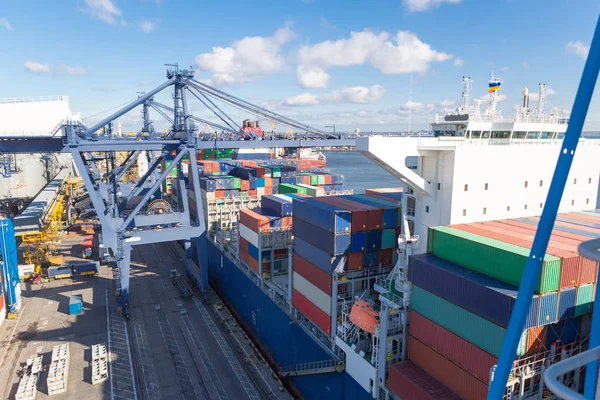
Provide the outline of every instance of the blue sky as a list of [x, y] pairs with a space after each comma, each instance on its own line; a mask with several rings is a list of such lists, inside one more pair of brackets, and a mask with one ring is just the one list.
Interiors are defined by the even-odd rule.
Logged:
[[[547, 108], [570, 110], [600, 6], [597, 0], [499, 0], [302, 0], [242, 1], [140, 0], [64, 0], [60, 2], [0, 0], [0, 97], [61, 94], [70, 96], [72, 109], [91, 122], [107, 114], [97, 114], [135, 98], [137, 92], [160, 84], [165, 78], [165, 63], [178, 62], [183, 66], [193, 66], [199, 77], [222, 89], [320, 128], [333, 123], [343, 130], [406, 130], [411, 70], [413, 74], [413, 128], [426, 128], [429, 119], [444, 108], [454, 108], [460, 99], [462, 75], [472, 76], [474, 98], [485, 94], [488, 76], [492, 70], [504, 79], [502, 93], [506, 98], [499, 107], [509, 114], [520, 101], [520, 89], [525, 86], [536, 93], [538, 82], [544, 82], [555, 92], [547, 98]], [[600, 131], [600, 94], [598, 90], [585, 128]], [[122, 119], [126, 129], [138, 129], [139, 113], [135, 112]], [[209, 116], [196, 105], [195, 113]], [[233, 111], [235, 119], [248, 117]], [[169, 95], [161, 99], [169, 103]]]

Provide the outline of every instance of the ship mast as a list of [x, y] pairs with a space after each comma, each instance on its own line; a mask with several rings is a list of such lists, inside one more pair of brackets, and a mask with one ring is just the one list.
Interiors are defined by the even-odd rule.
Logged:
[[540, 83], [539, 86], [539, 98], [537, 110], [537, 116], [538, 120], [541, 118], [545, 101], [547, 87], [545, 83]]
[[462, 94], [463, 100], [460, 112], [469, 114], [468, 113], [470, 105], [470, 98], [472, 85], [472, 81], [470, 77], [464, 77], [463, 75], [462, 80], [464, 84], [464, 90]]
[[490, 76], [489, 84], [488, 88], [489, 96], [489, 103], [488, 110], [491, 117], [494, 117], [496, 113], [496, 109], [498, 100], [500, 87], [501, 87], [502, 81], [500, 77], [494, 76], [493, 71]]

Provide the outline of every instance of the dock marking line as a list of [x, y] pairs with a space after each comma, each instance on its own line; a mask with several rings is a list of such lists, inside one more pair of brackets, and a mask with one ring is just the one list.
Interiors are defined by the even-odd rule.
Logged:
[[[9, 344], [12, 343], [13, 337], [17, 327], [24, 312], [26, 306], [22, 306], [21, 312], [11, 333], [10, 337]], [[8, 351], [11, 346], [7, 345], [2, 357], [0, 360], [0, 367], [4, 361], [5, 358]]]

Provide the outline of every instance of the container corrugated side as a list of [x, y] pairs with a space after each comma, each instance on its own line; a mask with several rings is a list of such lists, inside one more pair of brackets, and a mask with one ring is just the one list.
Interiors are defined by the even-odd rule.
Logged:
[[[477, 235], [446, 227], [430, 228], [433, 254], [439, 257], [474, 270], [516, 286], [520, 284], [530, 250]], [[536, 288], [536, 294], [558, 290], [560, 277], [560, 258], [546, 255], [543, 262], [541, 278]]]
[[326, 273], [303, 258], [294, 252], [293, 257], [293, 271], [301, 275], [327, 294], [331, 296], [332, 278], [331, 274]]
[[391, 365], [389, 371], [389, 388], [399, 399], [414, 400], [460, 400], [460, 398], [424, 371], [416, 366], [408, 360], [399, 363]]
[[293, 305], [303, 314], [316, 325], [325, 333], [330, 334], [331, 332], [331, 324], [330, 317], [308, 299], [299, 292], [297, 290], [293, 290]]
[[533, 355], [542, 352], [546, 350], [546, 338], [548, 326], [541, 326], [527, 330], [527, 344], [526, 355]]
[[493, 366], [497, 364], [498, 359], [469, 342], [448, 330], [424, 317], [416, 312], [412, 311], [409, 314], [409, 333], [414, 337], [423, 343], [460, 367], [484, 383], [489, 384], [490, 371]]
[[494, 356], [498, 357], [506, 331], [499, 326], [453, 304], [416, 286], [413, 286], [411, 305], [412, 309], [420, 314], [445, 328]]
[[304, 296], [320, 309], [328, 315], [331, 315], [331, 297], [326, 293], [321, 290], [301, 275], [296, 272], [293, 272], [293, 288]]
[[295, 240], [294, 251], [299, 255], [311, 263], [327, 273], [331, 273], [333, 269], [339, 267], [337, 266], [343, 262], [343, 256], [332, 256], [302, 239], [296, 236]]
[[238, 226], [239, 230], [240, 236], [256, 247], [258, 247], [258, 233], [252, 230], [240, 222]]
[[366, 239], [367, 249], [370, 251], [376, 251], [381, 250], [382, 240], [382, 231], [380, 230], [372, 230], [366, 232]]
[[247, 227], [251, 230], [255, 232], [259, 232], [263, 228], [268, 228], [270, 223], [270, 219], [252, 210], [246, 209], [241, 209], [240, 212], [239, 222]]
[[381, 249], [392, 249], [396, 247], [397, 243], [397, 239], [396, 230], [394, 229], [384, 229], [383, 231], [382, 229], [381, 245]]
[[578, 280], [578, 285], [582, 285], [588, 283], [595, 283], [597, 280], [597, 275], [599, 264], [593, 260], [587, 259], [583, 257], [580, 257], [579, 275]]
[[330, 205], [350, 212], [351, 220], [351, 232], [365, 231], [368, 230], [368, 206], [355, 203], [336, 197], [321, 197], [316, 199], [314, 199], [322, 203]]
[[301, 219], [293, 217], [292, 229], [295, 236], [300, 238], [317, 247], [323, 251], [331, 255], [341, 255], [349, 252], [350, 246], [350, 233], [340, 233], [338, 234], [324, 230]]
[[353, 232], [351, 235], [351, 247], [350, 251], [354, 253], [355, 252], [362, 252], [367, 251], [367, 239], [366, 232], [362, 231], [363, 232]]
[[[419, 287], [504, 328], [507, 328], [516, 299], [518, 288], [458, 265], [427, 254], [423, 254], [410, 257], [408, 267], [408, 279]], [[539, 296], [535, 295], [526, 320], [525, 329], [538, 325], [538, 318]]]
[[261, 197], [261, 208], [268, 213], [280, 217], [292, 216], [292, 203], [291, 199], [286, 199], [279, 197], [276, 195], [265, 195]]
[[594, 284], [586, 284], [578, 287], [576, 300], [575, 315], [577, 316], [592, 312], [593, 307], [594, 295]]
[[478, 400], [485, 399], [488, 391], [488, 386], [476, 378], [419, 341], [413, 337], [409, 335], [408, 346], [408, 356], [411, 361], [460, 397], [465, 400]]
[[399, 210], [398, 205], [393, 203], [380, 200], [379, 199], [364, 195], [348, 195], [339, 197], [363, 204], [369, 205], [383, 210], [382, 228], [395, 228], [397, 225], [397, 214]]
[[293, 210], [294, 216], [330, 232], [341, 233], [350, 232], [351, 222], [351, 214], [346, 210], [323, 203], [318, 202], [313, 199], [303, 198], [305, 199], [293, 198]]
[[577, 294], [577, 287], [571, 287], [563, 289], [559, 292], [558, 309], [557, 315], [559, 320], [570, 318], [575, 316], [575, 310]]
[[550, 293], [545, 293], [540, 296], [539, 307], [539, 320], [538, 325], [540, 326], [549, 324], [553, 323], [557, 321], [558, 292], [548, 292]]

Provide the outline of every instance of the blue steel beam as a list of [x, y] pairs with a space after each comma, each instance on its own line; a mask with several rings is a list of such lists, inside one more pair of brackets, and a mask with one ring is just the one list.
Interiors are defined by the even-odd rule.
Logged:
[[[486, 399], [493, 400], [503, 399], [508, 378], [515, 358], [517, 346], [520, 339], [536, 285], [540, 278], [542, 265], [565, 186], [588, 110], [600, 68], [600, 18], [597, 23], [593, 38], [573, 106], [570, 121], [564, 139], [542, 214], [523, 276], [516, 301], [501, 350], [498, 364]], [[587, 398], [592, 398], [595, 385], [597, 362], [587, 369], [586, 375], [585, 394]], [[592, 336], [590, 340], [590, 348], [597, 346], [600, 332], [600, 321], [594, 319], [592, 327]]]

